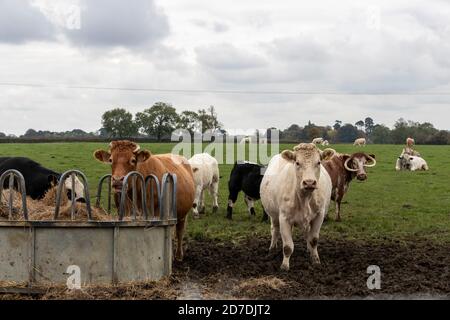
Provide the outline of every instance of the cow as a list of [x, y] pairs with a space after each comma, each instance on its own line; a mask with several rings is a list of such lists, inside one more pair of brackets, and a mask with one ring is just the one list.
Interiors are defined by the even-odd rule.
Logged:
[[410, 148], [412, 148], [415, 143], [415, 140], [413, 138], [409, 137], [406, 139], [406, 146]]
[[323, 146], [329, 146], [329, 141], [328, 140], [324, 140], [321, 144]]
[[218, 209], [218, 200], [219, 178], [219, 169], [217, 159], [206, 153], [203, 153], [195, 155], [188, 160], [192, 168], [195, 185], [195, 199], [193, 205], [193, 213], [195, 218], [199, 218], [199, 212], [205, 212], [204, 195], [207, 189], [209, 193], [213, 198], [213, 213], [216, 213]]
[[[228, 183], [229, 192], [227, 210], [227, 219], [232, 219], [232, 214], [234, 205], [237, 200], [239, 192], [243, 190], [244, 196], [244, 200], [251, 215], [255, 215], [254, 202], [260, 199], [260, 185], [264, 173], [265, 167], [259, 164], [243, 161], [245, 162], [236, 162], [232, 169]], [[263, 220], [267, 220], [267, 215], [263, 211]]]
[[398, 171], [403, 170], [412, 171], [416, 171], [421, 170], [425, 171], [429, 170], [428, 164], [427, 163], [422, 157], [405, 153], [403, 153], [398, 157], [395, 168]]
[[292, 237], [292, 229], [294, 225], [305, 230], [306, 235], [307, 247], [314, 264], [321, 264], [317, 249], [320, 229], [330, 203], [332, 184], [330, 176], [321, 162], [336, 153], [333, 149], [319, 150], [313, 143], [301, 143], [292, 150], [286, 150], [272, 158], [262, 180], [260, 192], [263, 206], [270, 217], [272, 238], [269, 250], [277, 249], [280, 233], [283, 246], [283, 260], [281, 266], [281, 270], [289, 270], [289, 261], [294, 249], [294, 245]]
[[353, 145], [360, 146], [365, 146], [366, 144], [366, 139], [364, 138], [359, 138], [355, 140]]
[[373, 167], [376, 165], [375, 154], [368, 154], [361, 152], [350, 154], [336, 154], [329, 160], [323, 162], [323, 165], [330, 176], [332, 183], [332, 192], [331, 199], [335, 201], [335, 209], [336, 221], [341, 221], [341, 202], [349, 187], [351, 181], [355, 178], [360, 181], [365, 181], [367, 177], [366, 167]]
[[[24, 157], [0, 157], [0, 175], [9, 170], [13, 169], [18, 171], [23, 175], [25, 182], [26, 195], [31, 197], [34, 200], [41, 200], [52, 186], [56, 185], [59, 181], [62, 174], [55, 171], [44, 167], [39, 163], [31, 159]], [[74, 190], [75, 200], [78, 202], [85, 203], [84, 191], [84, 187], [78, 177], [75, 177], [75, 186]], [[64, 183], [69, 199], [71, 199], [72, 184], [69, 176]], [[3, 188], [9, 188], [9, 178], [6, 178]], [[17, 182], [15, 186], [17, 190]]]
[[318, 137], [320, 138], [314, 138], [312, 141], [313, 144], [322, 144], [324, 140], [325, 139]]
[[[177, 248], [175, 258], [179, 261], [183, 261], [183, 240], [187, 215], [194, 203], [195, 189], [193, 174], [192, 169], [187, 159], [179, 155], [165, 154], [153, 155], [149, 150], [141, 150], [139, 145], [131, 141], [123, 140], [110, 142], [109, 151], [101, 150], [94, 151], [94, 158], [103, 163], [111, 164], [112, 170], [112, 177], [111, 182], [115, 195], [115, 201], [116, 207], [119, 207], [119, 198], [122, 190], [124, 178], [130, 171], [137, 171], [145, 177], [153, 174], [161, 181], [164, 174], [169, 173], [176, 174], [177, 178], [176, 202], [177, 214], [176, 234], [177, 242]], [[155, 194], [155, 213], [159, 216], [157, 198]], [[138, 209], [142, 211], [141, 202], [138, 200]], [[137, 189], [142, 188], [141, 183], [137, 183]], [[127, 191], [132, 192], [131, 188]]]

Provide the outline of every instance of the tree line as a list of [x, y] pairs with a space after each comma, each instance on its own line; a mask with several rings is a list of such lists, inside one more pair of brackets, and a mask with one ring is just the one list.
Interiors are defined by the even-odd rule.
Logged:
[[[82, 140], [91, 141], [97, 139], [122, 139], [126, 138], [156, 141], [170, 141], [172, 133], [177, 129], [187, 130], [192, 136], [195, 132], [204, 133], [208, 131], [223, 134], [227, 134], [218, 118], [218, 114], [213, 106], [196, 111], [186, 110], [179, 113], [172, 105], [164, 102], [157, 102], [150, 107], [134, 114], [123, 108], [117, 108], [106, 111], [102, 116], [101, 121], [102, 126], [97, 132], [88, 132], [78, 129], [63, 132], [39, 131], [32, 129], [27, 130], [21, 137], [8, 136], [0, 131], [0, 141], [30, 140], [34, 141], [47, 140]], [[270, 138], [270, 129], [277, 131], [281, 142], [308, 142], [317, 137], [321, 137], [332, 143], [351, 143], [357, 138], [365, 137], [369, 143], [382, 144], [404, 144], [406, 137], [413, 137], [417, 144], [437, 144], [441, 145], [450, 144], [450, 132], [446, 130], [438, 130], [429, 122], [420, 123], [401, 118], [396, 121], [392, 129], [383, 124], [376, 124], [370, 116], [353, 124], [336, 120], [333, 125], [319, 126], [310, 121], [305, 125], [293, 124], [283, 130], [272, 127], [266, 130], [263, 136]]]
[[332, 143], [352, 143], [355, 139], [365, 137], [369, 143], [380, 144], [404, 144], [407, 137], [414, 137], [416, 144], [428, 144], [441, 145], [450, 144], [450, 132], [446, 130], [437, 130], [431, 123], [427, 122], [420, 123], [401, 118], [396, 121], [392, 129], [383, 124], [375, 124], [372, 118], [368, 117], [363, 120], [359, 120], [355, 124], [347, 123], [343, 124], [341, 120], [336, 120], [333, 126], [318, 126], [310, 122], [303, 127], [293, 124], [286, 129], [280, 132], [280, 139], [287, 141], [299, 141], [308, 142], [317, 137], [322, 137]]

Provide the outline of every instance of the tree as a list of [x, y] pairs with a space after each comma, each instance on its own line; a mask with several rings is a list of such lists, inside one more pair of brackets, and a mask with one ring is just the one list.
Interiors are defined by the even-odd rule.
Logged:
[[363, 130], [361, 129], [363, 128], [365, 123], [361, 120], [360, 120], [356, 122], [355, 125], [359, 130]]
[[383, 144], [392, 143], [391, 131], [387, 126], [380, 124], [376, 124], [373, 128], [371, 132], [371, 138], [373, 143], [378, 144]]
[[336, 135], [336, 141], [339, 142], [345, 142], [347, 143], [354, 142], [355, 139], [358, 138], [358, 129], [354, 126], [350, 124], [345, 124], [344, 126], [340, 127]]
[[39, 135], [37, 131], [33, 129], [29, 129], [25, 132], [24, 137], [37, 137]]
[[198, 130], [199, 122], [199, 116], [196, 112], [192, 111], [183, 111], [179, 116], [177, 126], [178, 128], [188, 130], [190, 133], [192, 137], [194, 133], [194, 132]]
[[5, 138], [6, 136], [6, 134], [2, 132], [0, 132], [0, 138]]
[[339, 130], [342, 124], [342, 121], [338, 120], [335, 120], [335, 124], [333, 126], [334, 130], [337, 130], [335, 131]]
[[178, 115], [175, 109], [172, 105], [162, 102], [157, 102], [150, 108], [136, 114], [136, 121], [141, 131], [145, 133], [150, 136], [152, 135], [156, 136], [158, 141], [160, 141], [164, 135], [170, 134], [174, 130], [176, 125], [179, 121]]
[[370, 117], [366, 117], [364, 121], [365, 131], [367, 135], [371, 135], [374, 127], [374, 120]]
[[222, 124], [218, 121], [218, 117], [216, 112], [214, 106], [210, 106], [207, 110], [201, 108], [198, 112], [198, 118], [201, 123], [202, 127], [202, 133], [207, 132], [205, 131], [210, 130], [214, 131], [222, 128]]
[[124, 109], [121, 108], [118, 108], [105, 112], [102, 117], [102, 124], [103, 128], [107, 131], [110, 137], [117, 138], [127, 138], [135, 136], [137, 133], [137, 127], [133, 120], [133, 115]]

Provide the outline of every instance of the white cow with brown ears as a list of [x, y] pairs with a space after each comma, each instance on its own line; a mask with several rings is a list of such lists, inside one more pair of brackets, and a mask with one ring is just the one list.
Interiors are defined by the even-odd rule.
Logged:
[[332, 184], [329, 174], [322, 165], [322, 159], [331, 158], [336, 152], [332, 149], [326, 149], [322, 152], [312, 143], [302, 143], [295, 147], [293, 151], [287, 150], [271, 159], [262, 181], [260, 191], [263, 207], [271, 219], [271, 231], [272, 237], [270, 250], [277, 248], [280, 234], [282, 241], [284, 258], [281, 266], [281, 270], [288, 270], [290, 257], [294, 249], [294, 245], [292, 237], [292, 229], [294, 225], [304, 229], [306, 235], [307, 247], [314, 264], [321, 264], [317, 249], [320, 229], [330, 203]]
[[193, 213], [195, 218], [199, 218], [199, 212], [205, 212], [204, 194], [207, 190], [213, 198], [213, 213], [217, 212], [218, 208], [219, 171], [219, 169], [217, 160], [207, 153], [195, 154], [189, 161], [191, 167], [192, 167], [195, 185], [195, 199], [193, 205]]

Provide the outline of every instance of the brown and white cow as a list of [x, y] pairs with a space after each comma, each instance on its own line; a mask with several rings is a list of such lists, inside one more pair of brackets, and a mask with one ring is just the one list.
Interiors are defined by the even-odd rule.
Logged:
[[[183, 260], [183, 239], [187, 215], [193, 205], [195, 194], [195, 190], [193, 174], [191, 167], [186, 158], [177, 155], [167, 154], [154, 155], [149, 151], [140, 149], [139, 145], [130, 141], [125, 140], [121, 141], [114, 141], [110, 143], [109, 151], [99, 150], [95, 151], [94, 156], [97, 160], [112, 165], [112, 179], [111, 183], [115, 193], [116, 206], [118, 207], [119, 203], [118, 199], [122, 189], [124, 177], [131, 171], [137, 171], [145, 177], [153, 173], [160, 181], [165, 173], [173, 173], [177, 175], [177, 200], [176, 204], [177, 212], [177, 218], [176, 233], [177, 241], [176, 260]], [[157, 199], [155, 194], [155, 213], [159, 215]], [[141, 188], [141, 184], [137, 182], [137, 189]], [[138, 200], [138, 208], [142, 205]]]
[[412, 148], [414, 146], [415, 142], [415, 140], [413, 138], [409, 137], [406, 139], [406, 143], [407, 147]]
[[367, 178], [366, 168], [375, 166], [376, 164], [375, 155], [371, 154], [370, 155], [362, 152], [358, 152], [350, 155], [348, 154], [337, 154], [329, 160], [322, 163], [332, 179], [332, 192], [331, 199], [335, 201], [336, 208], [335, 211], [337, 221], [341, 221], [341, 203], [344, 196], [348, 190], [350, 182], [356, 177], [359, 181], [365, 181]]

